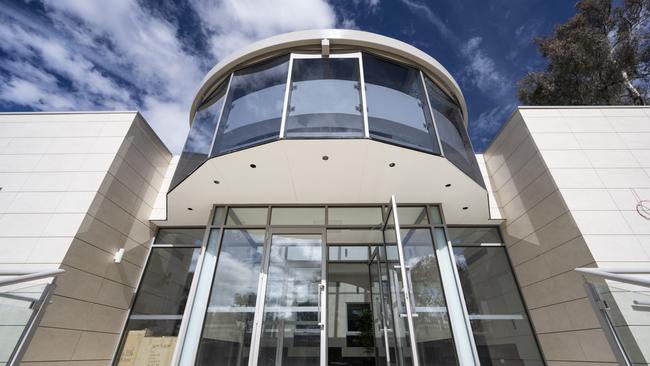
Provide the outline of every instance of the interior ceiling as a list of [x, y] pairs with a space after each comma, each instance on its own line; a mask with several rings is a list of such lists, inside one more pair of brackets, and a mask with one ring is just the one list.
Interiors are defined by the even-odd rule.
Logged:
[[281, 140], [210, 159], [167, 195], [167, 221], [154, 221], [158, 226], [205, 225], [213, 204], [323, 204], [388, 203], [392, 194], [396, 195], [397, 203], [441, 203], [447, 224], [490, 224], [487, 191], [444, 158], [367, 139], [329, 139], [325, 140]]

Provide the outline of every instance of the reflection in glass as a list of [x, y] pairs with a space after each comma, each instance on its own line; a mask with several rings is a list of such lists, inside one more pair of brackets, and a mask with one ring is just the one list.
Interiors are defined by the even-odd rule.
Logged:
[[432, 153], [439, 154], [439, 149], [425, 95], [419, 71], [413, 68], [396, 64], [368, 54], [363, 54], [363, 62], [366, 93], [369, 130], [370, 137]]
[[443, 149], [445, 157], [460, 169], [481, 185], [484, 185], [483, 181], [470, 140], [464, 125], [462, 113], [460, 108], [456, 102], [455, 102], [427, 77], [426, 80], [426, 86], [433, 114], [437, 129]]
[[247, 365], [249, 355], [257, 290], [263, 250], [264, 230], [224, 230], [221, 248], [215, 273], [197, 356], [197, 365]]
[[399, 221], [401, 225], [416, 224], [414, 225], [424, 224], [428, 224], [428, 220], [426, 208], [423, 206], [417, 206], [411, 207], [408, 206], [404, 207], [398, 207], [397, 209]]
[[204, 162], [207, 160], [223, 104], [227, 83], [224, 83], [219, 86], [203, 103], [197, 110], [195, 115], [176, 169], [170, 187], [174, 187], [188, 176]]
[[157, 233], [154, 244], [172, 244], [176, 245], [201, 246], [205, 230], [204, 228], [160, 228]]
[[359, 70], [359, 62], [357, 58], [314, 58], [312, 59], [294, 59], [292, 69], [291, 86], [286, 123], [286, 137], [292, 137], [363, 137], [364, 128], [362, 115]]
[[151, 349], [155, 348], [159, 349], [162, 362], [170, 362], [176, 343], [180, 325], [199, 254], [201, 248], [189, 248], [159, 247], [152, 249], [150, 257], [124, 333], [124, 337], [120, 348], [118, 365], [131, 365], [144, 362], [147, 358]]
[[328, 225], [379, 225], [382, 221], [382, 216], [381, 207], [328, 207]]
[[513, 275], [504, 247], [475, 247], [454, 247], [453, 249], [476, 345], [479, 355], [481, 365], [544, 365]]
[[329, 246], [329, 260], [332, 261], [364, 261], [364, 262], [369, 260], [369, 246]]
[[[457, 365], [455, 349], [447, 307], [441, 282], [437, 260], [435, 255], [430, 229], [401, 229], [401, 238], [403, 246], [405, 263], [407, 267], [407, 279], [411, 285], [413, 306], [417, 315], [416, 321], [414, 322], [418, 356], [422, 365]], [[396, 277], [398, 283], [402, 280], [398, 273]]]
[[322, 275], [321, 263], [322, 243], [321, 235], [272, 235], [266, 293], [264, 305], [262, 329], [258, 365], [267, 366], [285, 365], [289, 366], [318, 365], [320, 357], [320, 329], [319, 325], [320, 297], [319, 287]]
[[267, 220], [268, 208], [264, 207], [232, 207], [228, 209], [226, 225], [266, 225]]
[[325, 207], [277, 207], [272, 209], [271, 220], [271, 225], [323, 225], [325, 222]]
[[233, 76], [212, 153], [213, 156], [248, 147], [279, 138], [279, 134], [288, 68], [288, 55], [267, 61], [235, 72]]
[[503, 242], [500, 235], [498, 227], [449, 227], [448, 230], [450, 240], [453, 246], [479, 246], [483, 244], [496, 244], [501, 245]]

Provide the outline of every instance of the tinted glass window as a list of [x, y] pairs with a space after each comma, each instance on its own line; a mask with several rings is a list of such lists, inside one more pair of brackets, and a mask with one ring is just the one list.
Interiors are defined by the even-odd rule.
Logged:
[[128, 321], [122, 342], [118, 365], [145, 364], [153, 349], [157, 349], [161, 360], [169, 364], [174, 350], [181, 321], [200, 250], [200, 248], [179, 248], [153, 248], [130, 316]]
[[208, 157], [220, 114], [223, 106], [225, 91], [228, 83], [221, 85], [198, 109], [196, 113], [172, 181], [171, 187], [174, 187], [201, 165]]
[[479, 246], [483, 244], [500, 244], [503, 242], [501, 238], [497, 227], [449, 227], [448, 231], [452, 245], [457, 246]]
[[288, 55], [234, 72], [232, 79], [212, 154], [217, 155], [279, 138], [280, 127], [288, 68]]
[[290, 95], [286, 124], [286, 137], [362, 137], [364, 129], [361, 108], [361, 101], [359, 71], [359, 61], [355, 58], [320, 58], [316, 59], [297, 59], [293, 62]]
[[401, 65], [366, 54], [363, 54], [363, 62], [368, 112], [369, 131], [372, 138], [384, 140], [393, 143], [433, 153], [439, 153], [434, 130], [429, 112], [419, 71], [413, 68]]
[[445, 157], [469, 176], [482, 185], [483, 181], [467, 132], [464, 125], [461, 111], [459, 106], [434, 83], [430, 79], [426, 78], [426, 85], [436, 126], [439, 134]]
[[201, 246], [205, 230], [204, 228], [165, 228], [159, 230], [156, 236], [155, 244], [167, 244], [182, 245]]
[[504, 247], [453, 247], [455, 258], [480, 360], [482, 365], [544, 365], [510, 266]]

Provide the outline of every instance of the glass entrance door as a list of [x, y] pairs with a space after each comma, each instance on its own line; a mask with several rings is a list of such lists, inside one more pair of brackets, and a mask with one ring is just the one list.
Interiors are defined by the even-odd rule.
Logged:
[[316, 232], [312, 230], [294, 231], [281, 231], [273, 230], [268, 237], [269, 247], [266, 258], [262, 284], [262, 306], [258, 306], [257, 352], [253, 357], [258, 359], [250, 364], [262, 366], [306, 366], [325, 365], [326, 359], [324, 352], [326, 348], [325, 311], [326, 302], [325, 294], [324, 257], [323, 232], [319, 228]]
[[[442, 284], [440, 271], [427, 210], [419, 206], [398, 208], [393, 195], [384, 224], [384, 248], [386, 255], [385, 265], [378, 268], [386, 270], [390, 293], [390, 307], [393, 313], [393, 336], [396, 346], [396, 360], [393, 364], [407, 366], [434, 365], [454, 365], [458, 364], [446, 299]], [[403, 226], [400, 226], [400, 212], [404, 214]]]
[[387, 260], [385, 247], [376, 247], [373, 252], [369, 264], [369, 271], [371, 294], [371, 300], [373, 319], [373, 325], [377, 364], [380, 366], [396, 366], [400, 364], [397, 359], [396, 344], [393, 322], [393, 316], [391, 295], [391, 284], [387, 271]]

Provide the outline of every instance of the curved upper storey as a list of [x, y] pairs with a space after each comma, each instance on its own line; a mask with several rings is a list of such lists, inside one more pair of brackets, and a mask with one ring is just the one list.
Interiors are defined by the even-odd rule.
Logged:
[[466, 129], [467, 113], [464, 98], [458, 86], [449, 73], [435, 60], [423, 52], [403, 42], [368, 32], [329, 29], [295, 32], [277, 36], [255, 43], [223, 60], [209, 72], [194, 100], [190, 114], [191, 128], [171, 185], [172, 189], [210, 158], [280, 139], [371, 139], [444, 157], [479, 184], [484, 185]]

